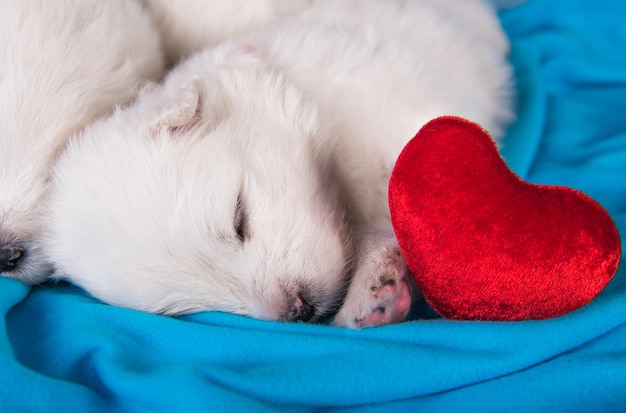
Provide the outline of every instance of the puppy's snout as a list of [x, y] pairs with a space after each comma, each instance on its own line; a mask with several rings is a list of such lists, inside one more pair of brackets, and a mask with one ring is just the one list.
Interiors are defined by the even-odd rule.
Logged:
[[313, 318], [315, 311], [314, 306], [307, 301], [302, 294], [298, 294], [289, 312], [288, 321], [300, 321], [305, 322], [309, 321]]
[[0, 247], [0, 273], [7, 273], [16, 270], [19, 263], [24, 256], [24, 252], [22, 249], [13, 247]]

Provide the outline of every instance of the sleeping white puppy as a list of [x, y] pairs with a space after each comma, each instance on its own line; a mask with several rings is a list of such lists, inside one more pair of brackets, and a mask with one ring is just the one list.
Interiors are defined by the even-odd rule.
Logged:
[[195, 55], [170, 73], [163, 84], [144, 91], [134, 105], [86, 129], [69, 147], [57, 168], [49, 244], [60, 278], [71, 280], [105, 302], [168, 315], [215, 309], [270, 320], [319, 322], [333, 316], [333, 324], [357, 328], [403, 321], [409, 310], [413, 289], [390, 224], [387, 202], [387, 181], [399, 151], [424, 123], [440, 115], [460, 115], [478, 122], [498, 137], [512, 117], [512, 72], [506, 60], [508, 43], [491, 8], [476, 0], [385, 1], [373, 0], [320, 0], [293, 17]]
[[53, 0], [4, 0], [0, 5], [0, 274], [30, 283], [44, 281], [52, 267], [42, 251], [42, 216], [46, 213], [51, 167], [71, 136], [89, 122], [112, 112], [115, 105], [126, 103], [135, 97], [140, 83], [162, 76], [163, 66], [158, 37], [149, 17], [134, 0]]

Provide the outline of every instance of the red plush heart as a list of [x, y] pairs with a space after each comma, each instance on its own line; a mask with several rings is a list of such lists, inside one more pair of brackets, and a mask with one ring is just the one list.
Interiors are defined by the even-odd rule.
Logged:
[[621, 255], [620, 237], [612, 219], [600, 205], [579, 191], [563, 187], [535, 185], [521, 180], [506, 165], [489, 135], [477, 125], [460, 118], [442, 116], [425, 125], [403, 150], [392, 173], [389, 188], [389, 199], [392, 221], [404, 257], [424, 296], [434, 310], [445, 317], [468, 320], [509, 320], [542, 319], [560, 316], [588, 304], [606, 286], [616, 273]]

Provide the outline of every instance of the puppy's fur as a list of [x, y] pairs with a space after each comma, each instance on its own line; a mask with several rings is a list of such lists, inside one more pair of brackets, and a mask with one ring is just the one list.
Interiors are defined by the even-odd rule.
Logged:
[[430, 0], [319, 0], [303, 11], [283, 21], [202, 52], [173, 70], [163, 85], [143, 92], [136, 104], [91, 127], [69, 146], [57, 170], [50, 244], [61, 277], [77, 283], [106, 302], [159, 313], [179, 313], [206, 310], [220, 310], [264, 319], [318, 321], [333, 315], [335, 325], [357, 327], [403, 321], [411, 301], [407, 272], [391, 228], [387, 203], [387, 180], [400, 150], [425, 122], [440, 115], [460, 115], [478, 122], [498, 137], [512, 117], [511, 69], [506, 61], [508, 43], [491, 8], [476, 0]]
[[157, 26], [162, 38], [162, 44], [168, 65], [173, 65], [192, 54], [226, 39], [256, 27], [262, 26], [279, 20], [305, 7], [311, 0], [212, 0], [208, 2], [204, 0], [143, 0]]
[[144, 81], [162, 76], [163, 64], [157, 35], [150, 20], [138, 4], [131, 0], [53, 0], [7, 0], [0, 2], [0, 273], [30, 283], [42, 282], [50, 271], [50, 265], [41, 250], [42, 218], [47, 209], [50, 168], [70, 137], [87, 123], [112, 112], [114, 105], [128, 102], [136, 96], [138, 86]]

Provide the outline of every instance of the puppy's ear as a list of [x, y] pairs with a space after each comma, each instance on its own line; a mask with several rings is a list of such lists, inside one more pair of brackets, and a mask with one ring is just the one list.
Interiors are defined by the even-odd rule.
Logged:
[[157, 122], [157, 126], [163, 128], [177, 128], [197, 122], [201, 114], [201, 107], [200, 92], [195, 81], [184, 85], [177, 94], [170, 99], [170, 104], [165, 106], [160, 113]]
[[198, 79], [193, 79], [184, 83], [179, 88], [166, 88], [164, 94], [155, 102], [156, 106], [156, 117], [152, 122], [153, 133], [157, 135], [165, 132], [172, 135], [178, 135], [184, 130], [188, 130], [201, 120], [202, 112], [202, 106], [200, 89], [200, 85]]
[[251, 56], [258, 59], [263, 59], [267, 54], [263, 43], [259, 42], [248, 41], [242, 44], [239, 51], [243, 53]]
[[189, 131], [201, 124], [204, 132], [216, 127], [225, 112], [226, 102], [225, 98], [220, 92], [220, 88], [209, 79], [199, 78], [191, 78], [175, 85], [165, 85], [160, 94], [151, 96], [153, 100], [152, 109], [152, 120], [150, 124], [151, 133], [154, 137], [165, 134], [174, 137], [183, 137]]

